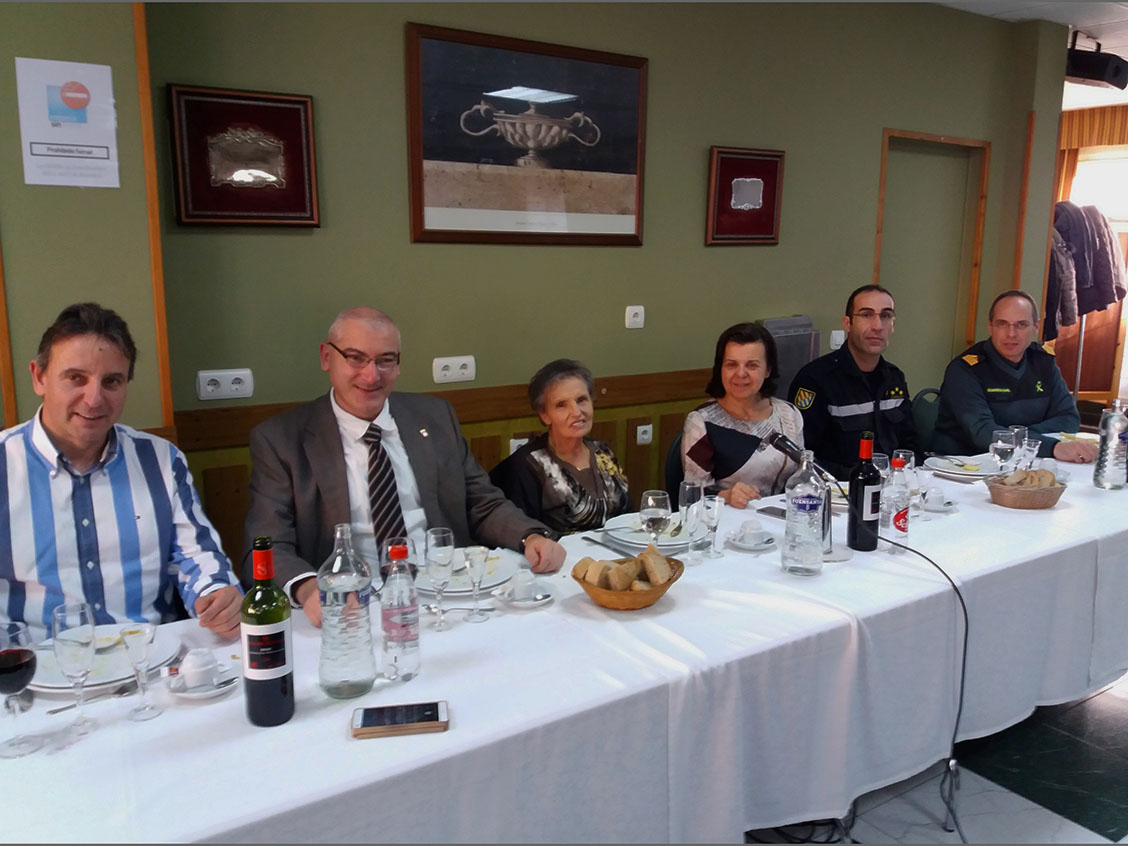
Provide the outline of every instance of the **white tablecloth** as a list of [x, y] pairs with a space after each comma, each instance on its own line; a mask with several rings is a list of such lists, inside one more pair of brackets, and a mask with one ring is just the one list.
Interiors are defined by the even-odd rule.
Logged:
[[[19, 761], [0, 761], [6, 841], [142, 841], [163, 840], [375, 842], [738, 841], [746, 829], [844, 814], [855, 796], [919, 771], [947, 754], [955, 715], [962, 623], [953, 593], [943, 577], [915, 555], [858, 554], [810, 579], [780, 572], [778, 555], [726, 551], [726, 557], [692, 566], [656, 606], [633, 613], [595, 607], [567, 573], [580, 555], [612, 556], [575, 535], [564, 541], [570, 555], [562, 573], [541, 577], [557, 598], [541, 609], [497, 613], [480, 626], [458, 622], [449, 632], [422, 631], [423, 673], [409, 683], [384, 683], [357, 700], [337, 702], [324, 697], [316, 683], [318, 632], [296, 616], [297, 714], [284, 726], [263, 730], [245, 722], [241, 691], [217, 700], [187, 703], [158, 692], [166, 713], [145, 724], [125, 720], [134, 698], [104, 700], [87, 706], [101, 727], [66, 748], [57, 748], [72, 714], [45, 715], [59, 701], [43, 696], [18, 720], [21, 730], [50, 734], [52, 746]], [[1080, 467], [1058, 506], [1049, 511], [1016, 511], [991, 505], [984, 486], [938, 481], [960, 509], [912, 523], [910, 542], [940, 563], [963, 588], [971, 620], [967, 681], [961, 738], [992, 733], [1025, 717], [1036, 705], [1076, 699], [1128, 668], [1128, 491], [1098, 492]], [[452, 727], [443, 734], [352, 740], [347, 723], [355, 706], [434, 699], [449, 701]], [[161, 635], [213, 647], [220, 659], [237, 664], [238, 650], [186, 621], [162, 628]], [[719, 536], [752, 515], [725, 507]], [[762, 517], [764, 525], [782, 539], [783, 521]], [[834, 530], [841, 544], [846, 518], [837, 516]]]

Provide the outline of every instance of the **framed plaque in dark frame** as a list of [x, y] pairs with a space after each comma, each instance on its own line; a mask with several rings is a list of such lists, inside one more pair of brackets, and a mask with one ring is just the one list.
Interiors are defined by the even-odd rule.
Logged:
[[647, 65], [645, 58], [410, 23], [406, 25], [407, 100], [411, 237], [413, 241], [548, 244], [640, 245], [642, 241], [642, 201]]
[[779, 244], [784, 156], [783, 151], [749, 149], [711, 146], [705, 245], [724, 245]]
[[312, 119], [312, 98], [308, 96], [168, 84], [178, 223], [185, 224], [212, 224], [320, 226]]

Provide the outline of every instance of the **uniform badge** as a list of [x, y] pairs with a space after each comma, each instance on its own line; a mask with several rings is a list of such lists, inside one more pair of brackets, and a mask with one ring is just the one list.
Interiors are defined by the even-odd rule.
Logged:
[[979, 357], [974, 354], [968, 354], [961, 357], [969, 366], [975, 366], [978, 362]]
[[797, 389], [794, 402], [798, 409], [805, 410], [810, 408], [814, 400], [815, 396], [814, 392], [804, 388]]
[[1042, 381], [1038, 380], [1035, 385], [1036, 392], [1040, 393], [1044, 392]]
[[429, 437], [429, 433], [426, 427], [419, 429], [419, 432], [422, 437], [425, 438]]

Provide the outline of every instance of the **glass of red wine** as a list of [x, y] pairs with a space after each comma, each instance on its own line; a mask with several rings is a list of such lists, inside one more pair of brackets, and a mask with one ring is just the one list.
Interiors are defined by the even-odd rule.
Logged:
[[[0, 694], [5, 695], [5, 707], [13, 716], [13, 721], [20, 710], [18, 696], [31, 682], [36, 670], [36, 657], [29, 629], [23, 621], [0, 624]], [[41, 737], [17, 735], [0, 744], [0, 758], [17, 758], [36, 751], [43, 746], [44, 741]]]

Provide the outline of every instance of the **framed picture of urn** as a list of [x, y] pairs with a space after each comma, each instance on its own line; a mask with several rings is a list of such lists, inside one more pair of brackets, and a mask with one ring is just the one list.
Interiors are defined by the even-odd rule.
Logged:
[[312, 98], [307, 96], [172, 84], [168, 86], [177, 218], [180, 224], [214, 224], [319, 226], [319, 210], [312, 121]]
[[641, 245], [647, 59], [636, 57], [473, 32], [407, 23], [406, 42], [411, 239], [420, 242]]

